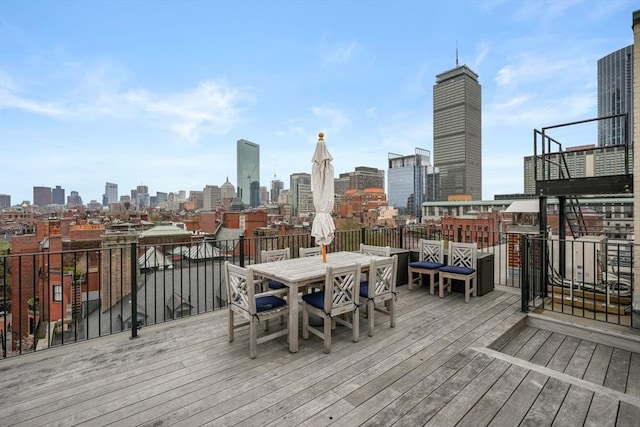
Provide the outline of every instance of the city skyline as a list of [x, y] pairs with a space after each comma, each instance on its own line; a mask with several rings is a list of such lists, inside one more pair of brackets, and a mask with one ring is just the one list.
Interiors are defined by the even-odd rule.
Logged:
[[[84, 201], [101, 200], [106, 182], [117, 183], [122, 192], [146, 184], [150, 193], [201, 190], [207, 185], [221, 185], [236, 174], [235, 141], [245, 138], [261, 146], [260, 186], [267, 186], [274, 177], [287, 183], [290, 174], [311, 171], [311, 158], [320, 130], [333, 154], [336, 175], [363, 166], [386, 170], [388, 152], [410, 155], [418, 146], [433, 152], [433, 86], [439, 73], [455, 67], [456, 57], [475, 71], [482, 86], [483, 198], [523, 191], [523, 158], [533, 153], [532, 129], [597, 116], [597, 60], [633, 43], [630, 16], [635, 4], [630, 1], [503, 2], [499, 1], [429, 2], [375, 2], [362, 9], [360, 2], [162, 2], [151, 7], [145, 2], [5, 1], [0, 17], [0, 146], [3, 161], [0, 176], [0, 194], [11, 194], [13, 205], [32, 198], [34, 186], [60, 187], [80, 193]], [[568, 146], [598, 143], [596, 126], [569, 130], [564, 140]]]

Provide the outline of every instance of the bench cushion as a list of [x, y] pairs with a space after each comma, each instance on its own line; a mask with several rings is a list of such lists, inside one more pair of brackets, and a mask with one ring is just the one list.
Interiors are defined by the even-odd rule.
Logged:
[[287, 286], [280, 282], [273, 280], [269, 280], [268, 283], [268, 287], [271, 289], [283, 289], [287, 287]]
[[458, 266], [446, 266], [439, 269], [440, 272], [448, 272], [452, 273], [466, 275], [470, 275], [472, 274], [477, 270], [470, 268]]
[[303, 295], [302, 297], [303, 301], [304, 301], [314, 307], [324, 310], [324, 293], [323, 291], [321, 292], [315, 292], [308, 294]]
[[441, 267], [445, 266], [445, 264], [434, 262], [423, 261], [419, 261], [417, 262], [413, 262], [409, 264], [410, 267], [415, 268], [431, 269], [432, 270], [440, 269]]
[[256, 311], [259, 312], [271, 310], [286, 305], [286, 301], [283, 299], [272, 295], [269, 296], [259, 297], [256, 298]]

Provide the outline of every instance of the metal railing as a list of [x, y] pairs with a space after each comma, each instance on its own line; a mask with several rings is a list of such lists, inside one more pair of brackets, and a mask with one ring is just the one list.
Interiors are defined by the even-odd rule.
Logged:
[[523, 236], [523, 275], [521, 291], [523, 311], [548, 310], [615, 324], [630, 326], [633, 291], [633, 243], [626, 241], [614, 241], [592, 236], [575, 239], [544, 238], [537, 236]]
[[[135, 338], [139, 328], [217, 310], [226, 306], [226, 288], [223, 278], [224, 261], [243, 266], [259, 263], [260, 250], [290, 247], [292, 257], [298, 257], [298, 248], [315, 246], [315, 242], [307, 230], [298, 234], [251, 237], [223, 241], [210, 238], [187, 244], [164, 244], [148, 245], [136, 243], [123, 246], [56, 252], [51, 251], [0, 256], [0, 289], [4, 298], [0, 312], [0, 337], [3, 358], [128, 331]], [[419, 240], [424, 238], [478, 243], [479, 252], [493, 254], [493, 284], [520, 288], [523, 280], [523, 311], [533, 309], [528, 297], [540, 293], [530, 287], [533, 280], [539, 280], [541, 258], [526, 249], [538, 241], [517, 233], [494, 233], [461, 229], [434, 231], [422, 226], [402, 226], [386, 228], [363, 228], [336, 232], [335, 240], [328, 247], [329, 252], [359, 250], [360, 243], [382, 246], [388, 245], [404, 253], [407, 262], [417, 260]], [[632, 253], [621, 243], [618, 249], [618, 264], [612, 264], [620, 270], [629, 269]], [[559, 301], [548, 300], [545, 304], [563, 304]], [[582, 298], [590, 298], [586, 292]]]

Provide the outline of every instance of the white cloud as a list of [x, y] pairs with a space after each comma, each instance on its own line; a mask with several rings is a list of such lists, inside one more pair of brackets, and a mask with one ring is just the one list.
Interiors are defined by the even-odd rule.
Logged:
[[[28, 113], [66, 120], [88, 120], [110, 117], [125, 120], [142, 117], [155, 125], [167, 128], [188, 141], [195, 142], [205, 134], [227, 134], [241, 119], [241, 105], [253, 103], [254, 99], [248, 92], [223, 82], [205, 81], [194, 88], [168, 94], [154, 93], [145, 89], [121, 89], [127, 82], [126, 72], [119, 67], [114, 67], [107, 64], [99, 64], [93, 68], [79, 64], [69, 64], [64, 72], [71, 74], [73, 87], [36, 95], [35, 89], [21, 87], [9, 76], [0, 70], [0, 109], [17, 109]], [[37, 99], [47, 97], [53, 100]]]

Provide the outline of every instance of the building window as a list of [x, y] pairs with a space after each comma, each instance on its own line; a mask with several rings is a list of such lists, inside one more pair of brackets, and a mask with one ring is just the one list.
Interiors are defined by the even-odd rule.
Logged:
[[53, 301], [60, 302], [62, 301], [62, 293], [63, 295], [62, 289], [62, 285], [54, 285], [53, 288]]

